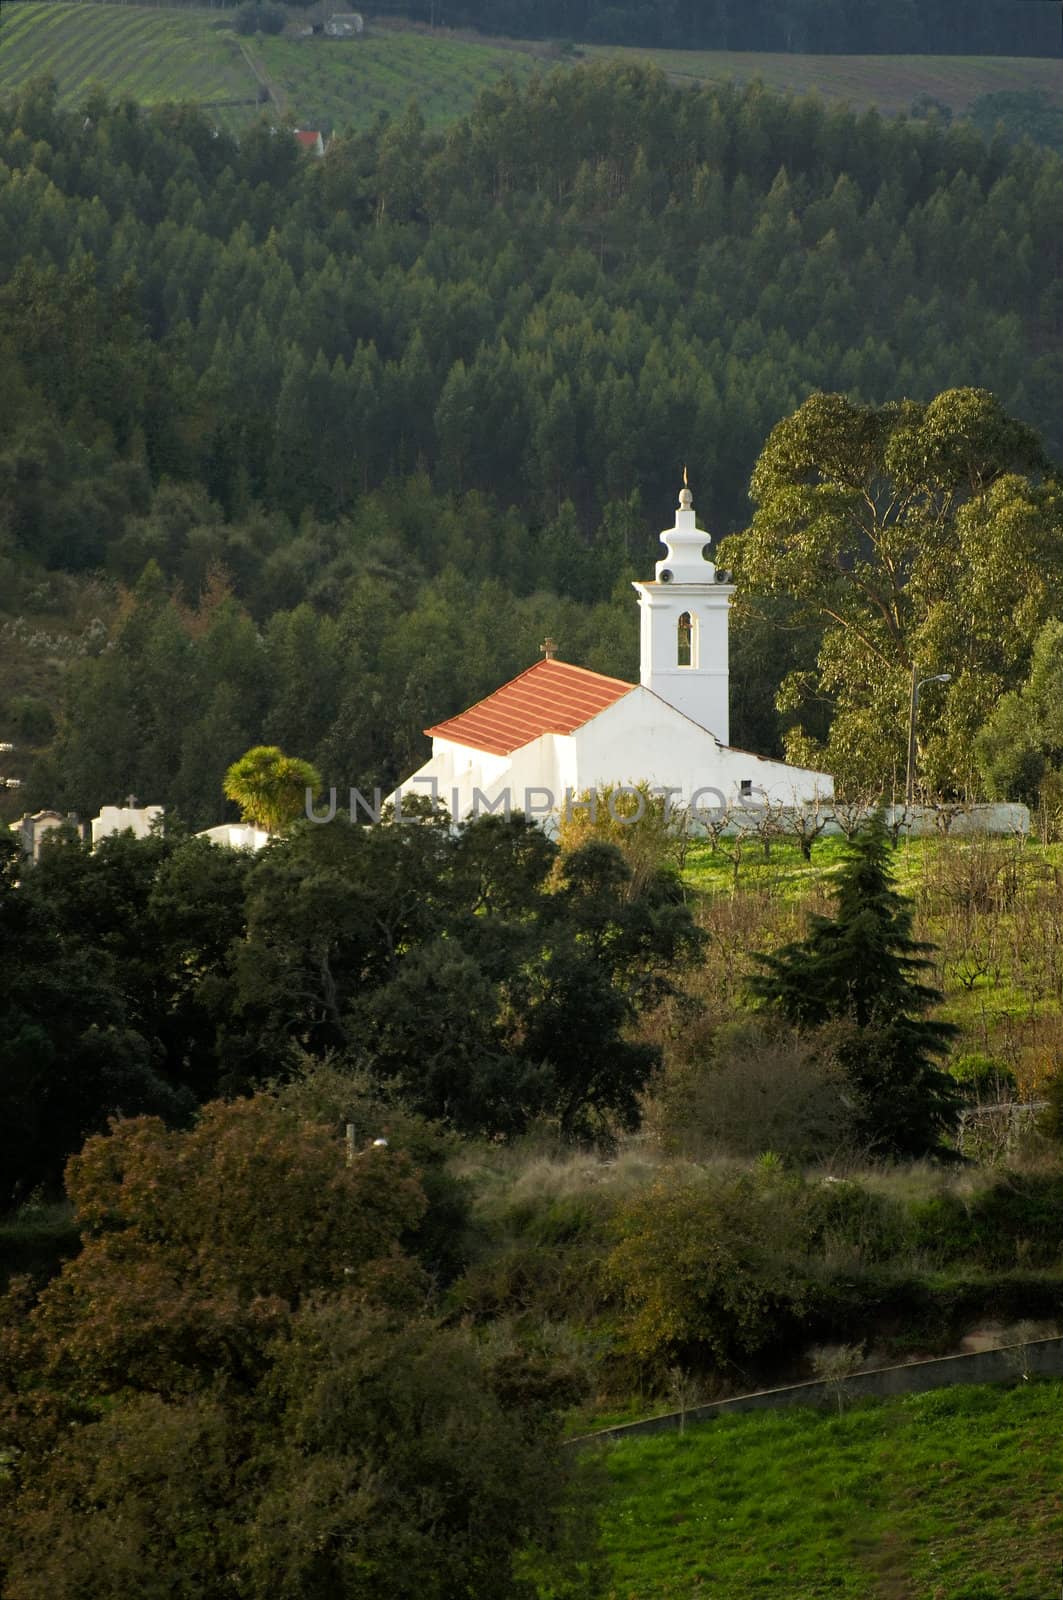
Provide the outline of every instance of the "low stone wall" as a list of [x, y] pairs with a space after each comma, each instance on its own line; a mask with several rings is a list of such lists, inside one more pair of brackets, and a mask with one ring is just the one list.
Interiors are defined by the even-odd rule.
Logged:
[[[969, 836], [983, 834], [1017, 836], [1030, 834], [1031, 819], [1029, 809], [1024, 805], [1016, 803], [981, 803], [956, 812], [949, 820], [948, 832], [950, 836]], [[929, 837], [942, 834], [942, 813], [931, 807], [914, 807], [911, 813], [911, 837]], [[905, 807], [888, 807], [886, 813], [887, 823], [900, 822], [908, 832]]]
[[[869, 1396], [886, 1397], [925, 1392], [950, 1385], [1014, 1381], [1026, 1375], [1063, 1376], [1063, 1338], [1055, 1337], [1009, 1346], [854, 1373], [844, 1379], [844, 1394], [851, 1400]], [[821, 1406], [834, 1403], [837, 1385], [819, 1379], [791, 1386], [761, 1391], [695, 1407], [683, 1413], [673, 1412], [584, 1435], [567, 1442], [578, 1447], [632, 1437], [678, 1431], [680, 1426], [710, 1421], [722, 1415], [798, 1405]]]
[[[909, 811], [903, 806], [885, 806], [884, 815], [888, 827], [900, 827], [899, 837], [921, 838], [938, 836], [965, 837], [993, 835], [1015, 837], [1028, 835], [1032, 827], [1029, 808], [1019, 803], [980, 803], [950, 812], [929, 806], [915, 806]], [[745, 806], [739, 801], [729, 808], [730, 819], [724, 833], [730, 835], [740, 831], [753, 832], [765, 816], [765, 807], [752, 804]], [[826, 823], [821, 837], [840, 835], [844, 830], [834, 816], [831, 800], [824, 800], [819, 809]], [[784, 807], [779, 818], [784, 824], [788, 813], [792, 814], [801, 807]], [[694, 821], [691, 831], [696, 835], [705, 833], [704, 824]], [[866, 820], [874, 814], [875, 808], [869, 807], [864, 814]]]

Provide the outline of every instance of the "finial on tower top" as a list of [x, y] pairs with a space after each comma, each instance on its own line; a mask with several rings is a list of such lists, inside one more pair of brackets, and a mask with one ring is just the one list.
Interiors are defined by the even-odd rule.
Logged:
[[683, 488], [680, 493], [679, 498], [679, 509], [689, 511], [693, 505], [693, 499], [692, 494], [689, 488], [689, 483], [687, 465], [683, 466]]

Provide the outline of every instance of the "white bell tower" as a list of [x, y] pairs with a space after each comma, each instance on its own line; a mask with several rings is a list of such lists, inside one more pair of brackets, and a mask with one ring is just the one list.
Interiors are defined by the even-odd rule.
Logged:
[[728, 618], [734, 586], [719, 579], [715, 566], [703, 556], [710, 536], [697, 528], [692, 496], [684, 468], [684, 486], [680, 494], [674, 527], [660, 533], [668, 554], [656, 565], [654, 582], [634, 583], [641, 611], [641, 684], [711, 733], [725, 746], [729, 741]]

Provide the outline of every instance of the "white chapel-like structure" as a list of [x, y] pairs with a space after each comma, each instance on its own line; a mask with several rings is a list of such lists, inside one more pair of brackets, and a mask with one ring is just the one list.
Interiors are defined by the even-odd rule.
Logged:
[[634, 583], [640, 610], [640, 682], [636, 685], [556, 660], [548, 640], [545, 657], [468, 710], [425, 730], [433, 740], [431, 758], [399, 787], [400, 796], [435, 794], [456, 821], [491, 811], [520, 810], [547, 819], [589, 792], [646, 784], [670, 794], [672, 805], [707, 810], [771, 803], [790, 807], [833, 798], [831, 776], [734, 749], [729, 744], [729, 610], [734, 588], [705, 555], [710, 536], [698, 528], [686, 473], [673, 527], [660, 534], [666, 550], [651, 581]]

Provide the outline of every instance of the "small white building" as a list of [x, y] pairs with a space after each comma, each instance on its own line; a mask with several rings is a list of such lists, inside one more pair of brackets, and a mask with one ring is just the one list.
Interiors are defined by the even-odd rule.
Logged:
[[27, 813], [12, 828], [17, 830], [20, 848], [23, 854], [35, 863], [39, 859], [43, 842], [54, 831], [70, 825], [79, 830], [78, 817], [74, 814], [64, 814], [55, 810], [45, 809], [32, 814]]
[[143, 807], [128, 802], [123, 806], [103, 805], [99, 814], [91, 823], [91, 835], [93, 848], [103, 839], [129, 830], [137, 839], [149, 837], [153, 825], [163, 817], [163, 807], [159, 805]]
[[247, 849], [258, 851], [268, 844], [272, 835], [250, 824], [241, 823], [237, 824], [220, 824], [198, 833], [196, 837], [209, 839], [213, 844], [234, 849]]
[[656, 567], [654, 580], [635, 584], [641, 616], [641, 670], [637, 685], [555, 660], [551, 653], [469, 710], [425, 730], [433, 739], [432, 757], [391, 796], [437, 795], [456, 820], [493, 811], [519, 810], [548, 819], [585, 793], [645, 784], [668, 793], [674, 806], [706, 811], [770, 803], [791, 806], [833, 798], [832, 776], [738, 750], [729, 745], [729, 610], [734, 588], [704, 555], [710, 536], [697, 528], [691, 492], [683, 487], [673, 527], [660, 534], [667, 551]]
[[363, 15], [358, 13], [335, 13], [324, 23], [324, 32], [326, 36], [336, 38], [345, 38], [356, 37], [362, 34], [365, 26]]

